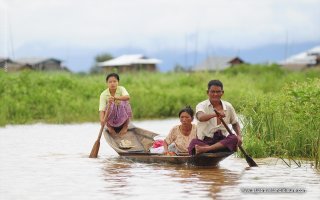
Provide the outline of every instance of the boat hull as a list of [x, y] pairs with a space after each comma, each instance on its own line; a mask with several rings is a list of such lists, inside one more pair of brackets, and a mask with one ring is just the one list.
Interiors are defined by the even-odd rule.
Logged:
[[[154, 137], [159, 135], [147, 130], [136, 127], [130, 123], [128, 131], [124, 136], [111, 136], [106, 129], [103, 133], [105, 138], [108, 144], [122, 157], [133, 161], [149, 163], [165, 163], [181, 165], [208, 166], [215, 166], [219, 164], [219, 162], [233, 154], [233, 152], [228, 152], [206, 153], [195, 156], [184, 155], [172, 156], [167, 156], [162, 154], [150, 153], [149, 149], [152, 145], [154, 141]], [[120, 144], [122, 140], [129, 140], [133, 145], [133, 147], [129, 149], [123, 149]]]
[[155, 154], [141, 153], [143, 154], [135, 153], [119, 153], [120, 156], [127, 159], [138, 162], [151, 163], [163, 163], [172, 164], [183, 165], [204, 166], [216, 166], [220, 163], [219, 162], [231, 155], [232, 155], [232, 152], [221, 152], [217, 153], [208, 153], [202, 154], [198, 156], [167, 156], [160, 154]]

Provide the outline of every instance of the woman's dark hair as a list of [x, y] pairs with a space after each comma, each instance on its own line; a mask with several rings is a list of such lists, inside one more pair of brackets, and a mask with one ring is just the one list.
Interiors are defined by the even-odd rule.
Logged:
[[223, 83], [219, 80], [212, 80], [208, 82], [208, 90], [210, 90], [211, 86], [216, 86], [221, 87], [221, 90], [223, 90]]
[[192, 118], [193, 120], [194, 115], [194, 111], [193, 110], [190, 106], [186, 106], [186, 107], [182, 109], [179, 111], [179, 115], [178, 115], [180, 118], [181, 113], [184, 112], [188, 113]]
[[115, 77], [119, 82], [120, 80], [119, 75], [115, 73], [111, 73], [107, 75], [106, 80], [107, 82], [110, 77]]

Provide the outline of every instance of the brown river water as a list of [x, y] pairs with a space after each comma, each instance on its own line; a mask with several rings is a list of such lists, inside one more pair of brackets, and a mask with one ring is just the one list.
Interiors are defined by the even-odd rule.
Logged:
[[[0, 128], [0, 200], [33, 199], [71, 199], [84, 200], [107, 199], [111, 200], [124, 199], [150, 200], [161, 199], [169, 200], [188, 199], [284, 199], [320, 199], [320, 172], [316, 170], [308, 162], [303, 162], [301, 168], [292, 162], [289, 168], [283, 161], [277, 158], [254, 159], [258, 164], [259, 168], [249, 168], [244, 158], [239, 158], [234, 155], [222, 161], [218, 167], [212, 168], [180, 166], [165, 164], [149, 164], [133, 162], [120, 158], [113, 149], [109, 147], [102, 137], [98, 159], [89, 159], [88, 156], [97, 137], [100, 128], [98, 123], [87, 123], [83, 124], [57, 125], [42, 124], [5, 126]], [[169, 119], [167, 120], [134, 121], [134, 125], [159, 133], [163, 138], [174, 124], [178, 124], [178, 120]]]

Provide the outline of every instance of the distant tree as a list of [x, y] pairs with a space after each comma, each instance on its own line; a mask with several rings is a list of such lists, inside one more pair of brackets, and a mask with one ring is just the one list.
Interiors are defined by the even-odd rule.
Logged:
[[102, 62], [107, 61], [113, 59], [113, 56], [112, 55], [108, 53], [104, 53], [104, 54], [97, 55], [95, 58], [96, 64], [98, 62]]
[[176, 64], [173, 70], [175, 72], [185, 72], [186, 70], [182, 65], [178, 64]]
[[100, 68], [97, 64], [100, 62], [108, 61], [109, 60], [113, 59], [113, 56], [111, 54], [107, 53], [102, 53], [104, 54], [100, 54], [95, 57], [95, 62], [91, 68], [90, 69], [90, 73], [92, 74], [97, 73], [101, 73], [102, 71], [101, 66]]

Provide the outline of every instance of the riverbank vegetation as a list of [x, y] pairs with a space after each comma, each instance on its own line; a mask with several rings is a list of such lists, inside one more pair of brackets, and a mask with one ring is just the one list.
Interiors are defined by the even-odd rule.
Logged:
[[[279, 156], [291, 158], [311, 158], [319, 168], [320, 160], [320, 118], [319, 112], [320, 108], [320, 71], [316, 69], [300, 72], [292, 72], [284, 70], [276, 66], [243, 66], [231, 68], [223, 72], [171, 73], [149, 73], [145, 72], [130, 74], [120, 74], [120, 84], [126, 87], [131, 96], [131, 103], [135, 120], [142, 119], [177, 117], [178, 110], [188, 104], [195, 108], [196, 104], [206, 98], [207, 82], [212, 79], [220, 79], [224, 84], [225, 95], [222, 97], [233, 104], [237, 112], [243, 115], [244, 133], [244, 145], [247, 151], [254, 157]], [[32, 123], [37, 122], [56, 123], [98, 122], [98, 111], [99, 95], [106, 87], [104, 74], [90, 75], [63, 73], [52, 73], [30, 72], [8, 73], [0, 72], [0, 94], [1, 98], [0, 113], [0, 125]]]

